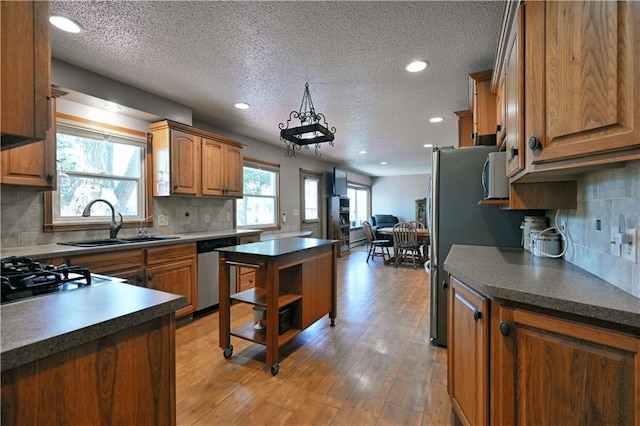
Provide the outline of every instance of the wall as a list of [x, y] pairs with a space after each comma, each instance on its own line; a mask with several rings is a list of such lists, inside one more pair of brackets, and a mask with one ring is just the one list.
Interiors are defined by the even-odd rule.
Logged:
[[392, 214], [398, 217], [399, 221], [408, 221], [415, 220], [415, 200], [427, 197], [426, 196], [430, 174], [422, 174], [420, 175], [379, 177], [373, 178], [372, 191], [372, 214]]
[[[627, 228], [640, 228], [640, 160], [627, 163], [626, 167], [614, 168], [588, 173], [578, 179], [578, 209], [569, 211], [561, 210], [558, 219], [560, 223], [567, 214], [567, 229], [572, 242], [565, 256], [566, 260], [628, 292], [640, 298], [640, 264], [627, 261], [610, 254], [610, 229], [612, 225], [619, 226], [619, 215], [624, 215]], [[601, 231], [596, 230], [596, 219], [601, 219]]]

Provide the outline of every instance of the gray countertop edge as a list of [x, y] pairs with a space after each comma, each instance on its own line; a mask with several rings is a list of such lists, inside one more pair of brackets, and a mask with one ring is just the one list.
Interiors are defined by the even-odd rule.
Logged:
[[175, 298], [150, 307], [82, 328], [18, 347], [7, 351], [3, 350], [0, 359], [0, 371], [6, 371], [46, 357], [81, 345], [163, 316], [174, 312], [186, 306], [187, 302], [185, 296], [176, 296]]
[[444, 263], [445, 270], [479, 293], [490, 298], [521, 303], [585, 317], [638, 328], [640, 333], [640, 299], [572, 264], [561, 259], [538, 258], [521, 249], [476, 246], [454, 245]]
[[171, 239], [155, 241], [130, 243], [121, 245], [97, 247], [81, 247], [62, 245], [57, 243], [41, 245], [10, 247], [3, 247], [1, 251], [0, 257], [13, 256], [21, 256], [34, 258], [36, 260], [49, 257], [71, 256], [118, 251], [143, 248], [194, 242], [211, 239], [233, 237], [248, 236], [262, 233], [262, 230], [248, 229], [234, 229], [233, 230], [187, 233], [179, 234], [164, 234], [179, 237], [178, 239]]
[[323, 239], [296, 237], [289, 237], [287, 238], [275, 239], [247, 244], [227, 247], [217, 248], [216, 251], [227, 253], [265, 257], [272, 258], [335, 244], [340, 242], [337, 240]]

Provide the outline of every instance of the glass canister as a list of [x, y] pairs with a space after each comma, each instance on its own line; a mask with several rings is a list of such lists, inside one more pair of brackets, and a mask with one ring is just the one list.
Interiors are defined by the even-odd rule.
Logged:
[[531, 243], [530, 238], [532, 230], [541, 230], [546, 229], [547, 225], [547, 221], [546, 217], [542, 216], [525, 216], [523, 221], [521, 225], [521, 229], [523, 230], [522, 237], [522, 247], [526, 250], [531, 251]]

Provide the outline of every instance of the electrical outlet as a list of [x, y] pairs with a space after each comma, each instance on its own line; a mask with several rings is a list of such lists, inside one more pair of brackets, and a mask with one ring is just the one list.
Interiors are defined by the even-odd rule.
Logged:
[[225, 216], [225, 220], [228, 222], [231, 221], [231, 213], [227, 212]]
[[629, 236], [630, 242], [626, 244], [623, 244], [621, 248], [622, 252], [622, 257], [626, 260], [637, 264], [637, 229], [633, 228], [626, 230], [626, 234]]
[[209, 224], [210, 222], [210, 216], [209, 214], [205, 214], [204, 217], [204, 222], [205, 224]]
[[618, 226], [611, 226], [610, 239], [610, 254], [617, 257], [621, 257], [621, 246], [617, 244], [616, 245], [614, 241], [616, 233], [617, 234], [621, 232]]
[[158, 226], [168, 226], [169, 222], [168, 220], [168, 216], [164, 215], [158, 215]]
[[294, 209], [293, 212], [293, 216], [299, 216], [299, 211], [298, 209]]

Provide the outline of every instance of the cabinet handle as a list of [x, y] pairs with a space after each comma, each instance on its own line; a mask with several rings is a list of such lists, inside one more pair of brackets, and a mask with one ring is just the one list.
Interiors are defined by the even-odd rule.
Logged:
[[136, 278], [137, 283], [142, 284], [144, 280], [144, 276], [142, 275], [138, 275]]
[[178, 183], [174, 183], [174, 184], [173, 186], [174, 190], [178, 189], [179, 186]]
[[471, 139], [474, 140], [475, 140], [476, 136], [476, 133], [474, 132], [472, 133], [471, 134]]
[[510, 159], [512, 160], [517, 156], [519, 155], [518, 150], [517, 148], [513, 147], [511, 147], [510, 152]]
[[496, 128], [495, 129], [496, 133], [500, 132], [501, 130], [501, 126], [500, 124], [496, 124]]
[[499, 326], [500, 328], [500, 333], [504, 336], [508, 336], [510, 333], [510, 328], [509, 324], [505, 321], [502, 321]]
[[473, 311], [473, 318], [475, 322], [478, 322], [481, 318], [482, 317], [481, 313], [476, 306], [475, 306], [465, 298], [459, 294], [457, 292], [455, 295], [456, 299], [460, 301], [468, 308]]
[[152, 281], [154, 277], [154, 275], [153, 274], [149, 274], [148, 276], [147, 274], [147, 281]]
[[448, 282], [445, 280], [443, 280], [442, 284], [442, 288], [445, 289], [448, 287]]
[[51, 183], [53, 181], [54, 177], [52, 174], [48, 173], [46, 176], [46, 179], [48, 183]]
[[531, 136], [528, 141], [528, 144], [530, 149], [536, 151], [534, 150], [542, 149], [542, 146], [540, 140], [535, 136]]

